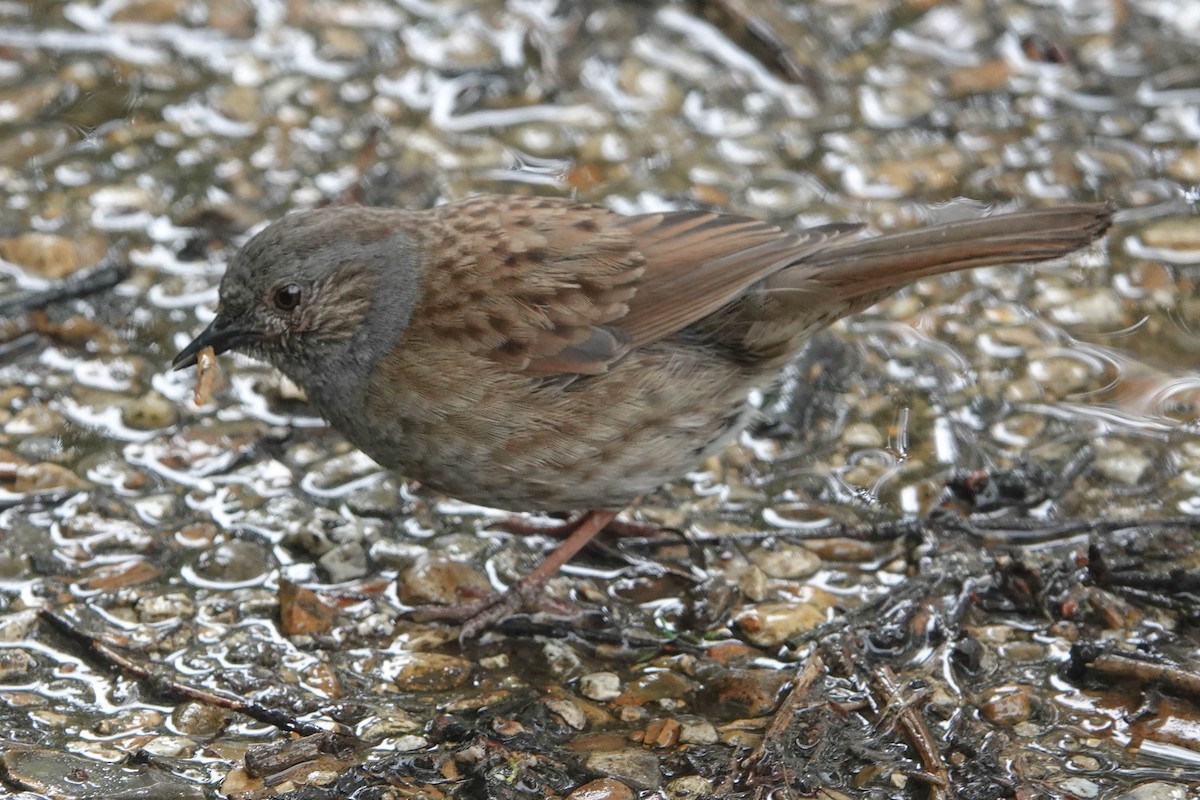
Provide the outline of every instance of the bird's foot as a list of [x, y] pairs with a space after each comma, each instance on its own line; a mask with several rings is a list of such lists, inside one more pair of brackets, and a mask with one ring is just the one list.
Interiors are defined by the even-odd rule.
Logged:
[[616, 512], [608, 510], [596, 510], [587, 513], [575, 524], [566, 539], [535, 568], [506, 591], [463, 603], [441, 606], [424, 606], [411, 611], [408, 617], [419, 622], [440, 620], [463, 623], [460, 640], [473, 638], [494, 623], [522, 610], [547, 611], [558, 616], [570, 616], [574, 609], [546, 598], [543, 592], [546, 583], [564, 564], [615, 518]]
[[571, 618], [579, 615], [579, 609], [548, 597], [544, 593], [545, 580], [531, 580], [532, 574], [522, 579], [505, 591], [493, 593], [477, 599], [448, 605], [429, 605], [416, 608], [408, 613], [408, 617], [417, 622], [443, 621], [461, 625], [460, 640], [475, 638], [488, 628], [500, 621], [522, 612], [541, 612], [559, 618]]

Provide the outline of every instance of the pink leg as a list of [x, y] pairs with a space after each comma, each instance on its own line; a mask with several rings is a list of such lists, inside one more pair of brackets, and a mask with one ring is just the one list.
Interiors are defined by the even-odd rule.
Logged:
[[545, 583], [565, 564], [615, 518], [617, 511], [595, 510], [584, 515], [567, 538], [534, 569], [503, 593], [496, 593], [474, 601], [442, 606], [422, 606], [409, 613], [409, 617], [419, 622], [441, 620], [464, 623], [459, 639], [473, 638], [499, 620], [525, 609], [539, 610], [547, 607], [547, 602], [542, 593]]

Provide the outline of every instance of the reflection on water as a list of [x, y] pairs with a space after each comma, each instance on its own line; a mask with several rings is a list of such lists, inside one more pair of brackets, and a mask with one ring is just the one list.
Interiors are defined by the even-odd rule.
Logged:
[[[1056, 470], [1090, 445], [1095, 461], [1063, 502], [1078, 516], [1200, 516], [1199, 224], [1194, 207], [1200, 172], [1199, 18], [1170, 1], [969, 4], [755, 3], [759, 29], [747, 30], [704, 3], [376, 2], [138, 0], [130, 3], [0, 4], [0, 296], [47, 289], [110, 257], [133, 264], [132, 275], [108, 294], [55, 306], [47, 319], [0, 319], [0, 652], [0, 690], [0, 719], [22, 745], [66, 749], [108, 762], [157, 746], [175, 775], [215, 786], [271, 728], [141, 703], [135, 690], [40, 634], [29, 609], [77, 600], [87, 623], [201, 684], [224, 689], [227, 676], [268, 669], [326, 699], [359, 692], [372, 705], [379, 741], [420, 746], [433, 695], [407, 652], [444, 645], [439, 631], [399, 622], [394, 578], [446, 557], [473, 563], [480, 580], [509, 584], [538, 547], [474, 534], [496, 512], [444, 499], [383, 473], [312, 416], [295, 388], [250, 359], [224, 358], [225, 386], [203, 407], [192, 402], [192, 375], [167, 372], [170, 356], [210, 319], [225, 261], [245, 236], [291, 208], [350, 202], [423, 206], [481, 191], [540, 192], [605, 204], [621, 212], [712, 206], [792, 225], [863, 220], [878, 231], [981, 213], [981, 207], [1114, 199], [1122, 208], [1116, 231], [1094, 250], [1054, 263], [929, 280], [838, 328], [839, 345], [815, 344], [780, 390], [762, 399], [772, 422], [644, 508], [648, 519], [712, 536], [774, 531], [816, 533], [839, 525], [919, 514], [937, 499], [951, 471], [1007, 468], [1028, 459]], [[1172, 710], [1151, 733], [1131, 730], [1136, 698], [1100, 698], [1056, 677], [1068, 637], [1055, 632], [1046, 651], [1003, 680], [1054, 688], [1042, 700], [1055, 711], [1024, 756], [1103, 788], [1196, 766], [1195, 722]], [[819, 621], [836, 612], [749, 544], [717, 548], [704, 567], [740, 590], [739, 632], [764, 622], [752, 643], [782, 657], [771, 628], [801, 596]], [[833, 540], [810, 544], [824, 566], [810, 578], [839, 612], [887, 595], [920, 559], [885, 547]], [[352, 587], [336, 599], [346, 625], [335, 633], [285, 638], [274, 621], [281, 570], [297, 581]], [[510, 673], [477, 671], [480, 690], [502, 692], [551, 667], [513, 660]], [[645, 600], [646, 624], [672, 630], [684, 608], [677, 591]], [[572, 576], [579, 596], [600, 604], [611, 569], [585, 564]], [[552, 680], [566, 686], [585, 668], [639, 670], [588, 655]], [[1154, 640], [1157, 620], [1130, 614], [1129, 641]], [[424, 658], [430, 671], [465, 681], [470, 664]], [[931, 643], [913, 663], [929, 670], [951, 657]], [[1038, 548], [1068, 562], [1081, 541], [1053, 541]], [[634, 565], [639, 600], [662, 588]], [[382, 689], [403, 693], [412, 709], [379, 705]], [[373, 655], [391, 636], [400, 655], [380, 662]], [[961, 698], [976, 690], [952, 675], [947, 684]], [[1178, 566], [1197, 568], [1195, 549], [1180, 549]], [[654, 708], [706, 713], [678, 699]], [[1092, 764], [1070, 760], [1076, 750], [1104, 754]], [[622, 735], [644, 723], [627, 711]]]

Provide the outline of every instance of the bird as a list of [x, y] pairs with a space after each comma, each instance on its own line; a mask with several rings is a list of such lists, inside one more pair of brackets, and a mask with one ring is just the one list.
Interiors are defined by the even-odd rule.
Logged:
[[328, 422], [380, 465], [461, 501], [518, 512], [583, 512], [564, 541], [532, 571], [505, 591], [425, 612], [424, 618], [462, 622], [462, 636], [474, 636], [503, 617], [538, 606], [545, 582], [634, 500], [677, 479], [728, 445], [754, 417], [748, 394], [769, 386], [813, 334], [923, 278], [983, 266], [1052, 260], [1089, 245], [1109, 229], [1116, 209], [1108, 203], [1074, 204], [985, 216], [863, 238], [858, 224], [837, 224], [796, 231], [753, 218], [707, 210], [678, 210], [630, 215], [560, 197], [481, 195], [424, 209], [331, 206], [288, 213], [249, 239], [231, 259], [220, 283], [216, 317], [172, 362], [175, 370], [193, 366], [201, 350], [237, 350], [269, 362], [293, 380]]

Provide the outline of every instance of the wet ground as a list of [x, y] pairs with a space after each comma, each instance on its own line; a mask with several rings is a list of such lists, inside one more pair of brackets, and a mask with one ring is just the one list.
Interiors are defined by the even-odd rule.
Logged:
[[[1193, 207], [1200, 175], [1200, 13], [1175, 1], [808, 3], [373, 2], [132, 0], [128, 2], [0, 3], [0, 767], [7, 791], [22, 797], [743, 797], [1194, 798], [1200, 790], [1200, 556], [1200, 375], [1200, 222]], [[710, 206], [800, 226], [861, 219], [880, 232], [1002, 207], [1112, 199], [1123, 209], [1106, 241], [1064, 261], [927, 281], [818, 338], [763, 403], [763, 419], [727, 453], [629, 513], [683, 533], [585, 553], [551, 589], [594, 614], [574, 626], [518, 618], [481, 642], [459, 645], [454, 629], [405, 621], [405, 608], [514, 580], [551, 544], [486, 530], [498, 514], [452, 501], [384, 473], [306, 410], [301, 394], [271, 370], [240, 357], [223, 358], [224, 387], [203, 407], [192, 402], [193, 375], [168, 372], [170, 357], [210, 320], [224, 261], [251, 230], [290, 209], [336, 203], [423, 206], [487, 190], [572, 196], [626, 212]]]

